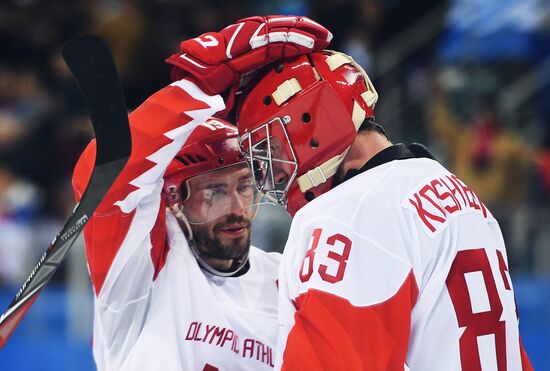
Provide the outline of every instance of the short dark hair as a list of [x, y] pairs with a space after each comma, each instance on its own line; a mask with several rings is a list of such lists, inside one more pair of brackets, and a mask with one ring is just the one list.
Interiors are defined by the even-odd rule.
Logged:
[[386, 137], [389, 141], [389, 138], [382, 126], [377, 123], [376, 122], [374, 117], [369, 117], [365, 119], [361, 125], [358, 130], [359, 133], [362, 132], [372, 131], [377, 132], [382, 135]]

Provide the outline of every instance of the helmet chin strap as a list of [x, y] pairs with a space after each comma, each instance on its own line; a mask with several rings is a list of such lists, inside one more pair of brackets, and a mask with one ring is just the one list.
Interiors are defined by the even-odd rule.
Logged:
[[332, 158], [328, 160], [319, 166], [298, 177], [297, 181], [301, 192], [303, 193], [312, 188], [324, 183], [331, 177], [336, 174], [337, 170], [347, 154], [349, 147], [343, 153]]
[[[214, 268], [203, 259], [201, 255], [210, 255], [200, 253], [196, 247], [194, 242], [192, 230], [189, 222], [183, 211], [183, 206], [180, 204], [175, 204], [170, 208], [176, 218], [180, 223], [178, 224], [185, 226], [185, 233], [190, 249], [201, 268], [214, 275], [225, 277], [229, 277], [239, 272], [246, 264], [248, 262], [249, 250], [239, 258], [234, 258], [230, 269], [226, 271], [221, 271]], [[216, 258], [214, 255], [210, 257]]]
[[190, 240], [189, 243], [190, 248], [197, 261], [201, 267], [203, 269], [214, 275], [225, 277], [229, 277], [234, 275], [240, 271], [244, 267], [248, 261], [248, 257], [249, 253], [248, 251], [239, 258], [233, 258], [232, 266], [226, 271], [221, 271], [214, 268], [205, 261], [201, 256], [201, 254], [195, 246], [194, 241]]
[[181, 227], [182, 223], [183, 224], [185, 228], [184, 233], [189, 242], [193, 239], [193, 233], [187, 218], [183, 212], [183, 205], [179, 203], [173, 205], [169, 208], [178, 221]]

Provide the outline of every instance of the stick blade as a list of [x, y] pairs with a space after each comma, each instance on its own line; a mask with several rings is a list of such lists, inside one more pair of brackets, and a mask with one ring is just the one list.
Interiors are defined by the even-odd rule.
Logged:
[[[82, 211], [95, 209], [116, 179], [125, 165], [131, 153], [131, 138], [128, 115], [123, 91], [114, 60], [108, 47], [98, 35], [84, 34], [73, 37], [61, 46], [61, 54], [71, 71], [87, 104], [96, 139], [96, 151], [95, 166], [88, 186], [80, 202]], [[75, 216], [80, 217], [79, 213], [75, 212]]]
[[96, 165], [101, 165], [122, 158], [127, 158], [131, 150], [131, 144], [126, 106], [121, 84], [118, 78], [116, 67], [109, 49], [100, 37], [95, 35], [85, 34], [74, 37], [62, 45], [61, 52], [64, 59], [76, 79], [90, 112], [91, 120], [97, 140], [97, 146]]

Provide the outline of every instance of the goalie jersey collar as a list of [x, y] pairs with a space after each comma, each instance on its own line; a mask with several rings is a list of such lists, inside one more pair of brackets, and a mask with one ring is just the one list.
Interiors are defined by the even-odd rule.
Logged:
[[359, 169], [349, 169], [339, 184], [344, 182], [359, 174], [375, 167], [389, 162], [395, 160], [400, 160], [412, 158], [429, 158], [435, 160], [433, 154], [424, 146], [422, 144], [414, 143], [407, 145], [401, 143], [393, 145], [385, 149], [378, 153], [369, 160]]

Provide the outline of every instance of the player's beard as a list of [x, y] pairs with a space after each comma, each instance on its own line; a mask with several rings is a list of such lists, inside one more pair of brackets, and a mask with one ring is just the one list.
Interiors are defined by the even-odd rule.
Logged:
[[340, 184], [343, 180], [345, 176], [343, 169], [344, 168], [340, 165], [335, 175], [334, 174], [333, 187], [334, 187]]
[[[250, 248], [251, 224], [250, 220], [241, 216], [229, 215], [224, 221], [211, 225], [191, 225], [193, 235], [193, 239], [196, 247], [199, 252], [207, 256], [219, 259], [231, 259], [240, 258], [246, 254]], [[221, 229], [234, 223], [245, 224], [247, 227], [243, 236], [232, 238], [224, 238], [224, 242], [220, 236]]]

